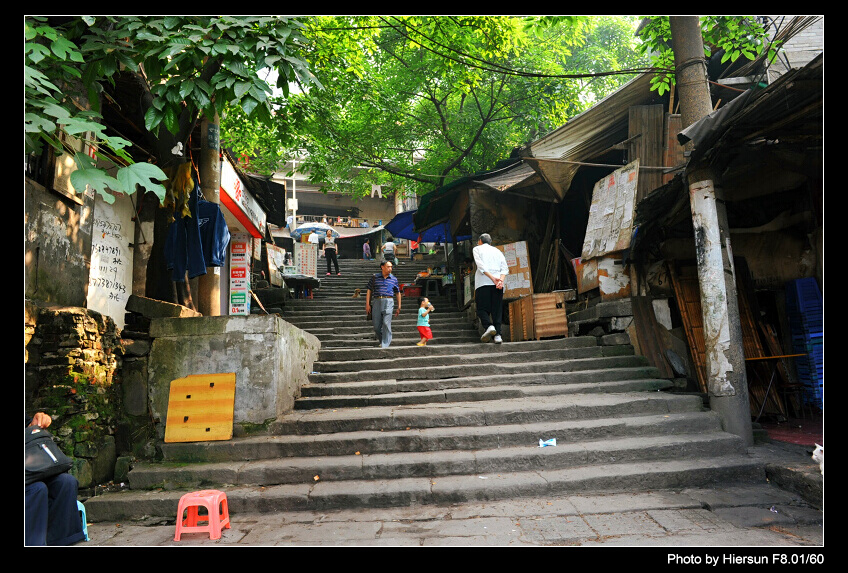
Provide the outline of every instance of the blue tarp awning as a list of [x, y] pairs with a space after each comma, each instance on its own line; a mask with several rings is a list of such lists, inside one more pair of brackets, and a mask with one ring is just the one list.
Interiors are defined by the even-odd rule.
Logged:
[[[411, 210], [397, 214], [389, 223], [385, 225], [385, 229], [389, 231], [393, 237], [427, 243], [451, 243], [453, 240], [449, 230], [449, 223], [445, 222], [437, 224], [419, 233], [413, 230], [414, 227], [413, 220], [416, 210]], [[470, 240], [471, 235], [455, 237], [457, 241]]]

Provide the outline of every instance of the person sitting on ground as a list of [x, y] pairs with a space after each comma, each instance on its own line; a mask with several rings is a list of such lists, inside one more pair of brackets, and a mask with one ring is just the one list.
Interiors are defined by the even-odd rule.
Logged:
[[[67, 472], [50, 477], [43, 481], [38, 481], [25, 486], [25, 546], [63, 546], [72, 545], [85, 539], [80, 513], [77, 506], [78, 480]], [[45, 429], [50, 426], [52, 418], [44, 412], [38, 412], [30, 420], [25, 414], [25, 427], [36, 425]]]

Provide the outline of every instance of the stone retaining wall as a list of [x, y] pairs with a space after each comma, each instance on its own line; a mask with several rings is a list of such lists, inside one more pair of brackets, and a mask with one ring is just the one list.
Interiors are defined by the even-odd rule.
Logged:
[[94, 311], [77, 307], [40, 306], [25, 302], [25, 409], [28, 416], [42, 410], [54, 418], [49, 430], [57, 439], [62, 450], [75, 461], [71, 473], [76, 476], [82, 488], [113, 480], [116, 455], [115, 432], [121, 412], [119, 375], [123, 353], [119, 331], [111, 318]]

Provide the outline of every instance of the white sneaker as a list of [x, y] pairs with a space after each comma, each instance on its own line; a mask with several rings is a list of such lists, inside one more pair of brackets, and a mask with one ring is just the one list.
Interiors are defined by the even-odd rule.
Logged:
[[486, 330], [481, 337], [481, 341], [486, 343], [491, 341], [492, 337], [496, 334], [496, 330], [494, 326], [490, 325]]
[[494, 339], [494, 343], [498, 344], [502, 343], [502, 339], [501, 335], [495, 335]]

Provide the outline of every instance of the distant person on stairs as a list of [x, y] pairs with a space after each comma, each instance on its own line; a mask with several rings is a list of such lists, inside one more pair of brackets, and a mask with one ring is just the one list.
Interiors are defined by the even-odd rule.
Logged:
[[[375, 334], [382, 348], [388, 348], [392, 339], [391, 323], [393, 314], [398, 317], [401, 307], [401, 294], [397, 278], [392, 274], [393, 264], [388, 260], [382, 260], [381, 265], [381, 272], [373, 275], [369, 281], [366, 293], [366, 313], [371, 314]], [[395, 307], [395, 297], [398, 303]]]
[[382, 247], [382, 251], [385, 259], [392, 262], [393, 264], [397, 264], [397, 260], [395, 256], [395, 252], [396, 246], [391, 237], [389, 237], [386, 242]]
[[371, 260], [371, 250], [370, 243], [367, 239], [363, 244], [363, 259], [366, 260]]
[[481, 341], [488, 342], [492, 340], [496, 343], [501, 343], [502, 302], [505, 289], [504, 280], [509, 273], [509, 269], [504, 254], [498, 249], [491, 245], [491, 236], [485, 233], [480, 235], [477, 246], [473, 250], [473, 256], [477, 269], [475, 275], [475, 299], [478, 316], [484, 329]]
[[334, 263], [335, 269], [337, 276], [340, 275], [337, 254], [337, 248], [334, 237], [331, 230], [327, 230], [324, 245], [324, 254], [327, 261], [327, 276], [331, 275], [331, 262]]

